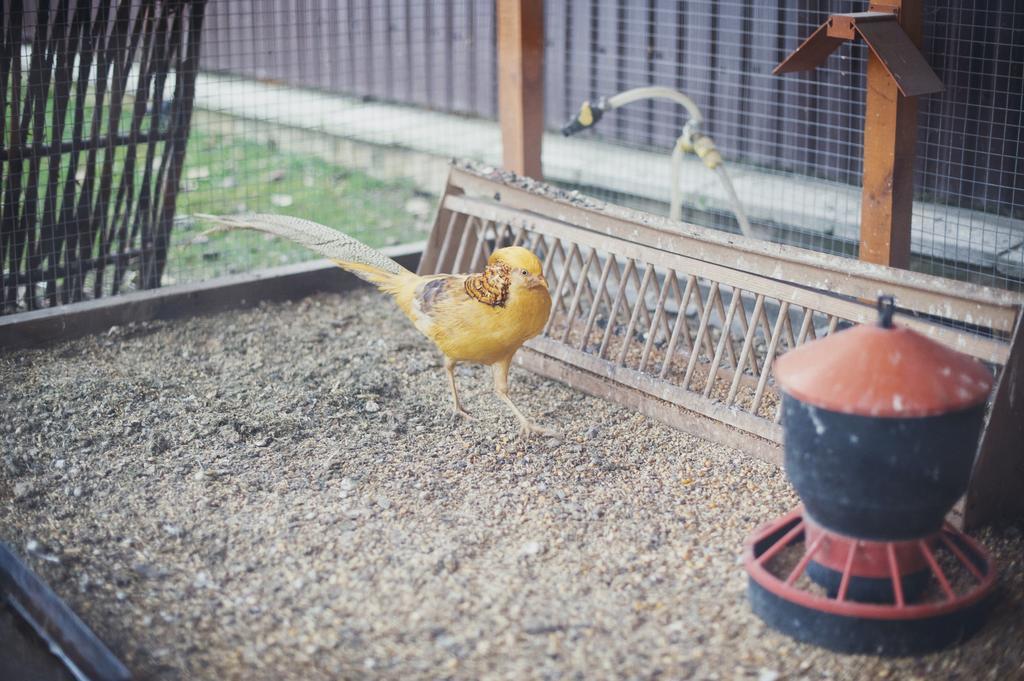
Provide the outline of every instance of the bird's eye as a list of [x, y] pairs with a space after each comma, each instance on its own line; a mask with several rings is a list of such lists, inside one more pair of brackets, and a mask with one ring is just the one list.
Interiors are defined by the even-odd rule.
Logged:
[[521, 269], [520, 272], [523, 276], [528, 276], [529, 272], [525, 269]]

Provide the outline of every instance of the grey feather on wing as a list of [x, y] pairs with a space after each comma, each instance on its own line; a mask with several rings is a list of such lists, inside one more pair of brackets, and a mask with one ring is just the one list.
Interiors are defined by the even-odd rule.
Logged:
[[429, 314], [436, 303], [447, 295], [448, 285], [449, 281], [448, 278], [435, 278], [427, 281], [420, 286], [416, 292], [419, 308], [424, 313]]

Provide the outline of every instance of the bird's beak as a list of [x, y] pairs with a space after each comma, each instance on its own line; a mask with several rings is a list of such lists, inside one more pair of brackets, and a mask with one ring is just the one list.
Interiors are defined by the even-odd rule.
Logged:
[[535, 277], [538, 283], [546, 289], [548, 288], [548, 283], [546, 279], [543, 274], [540, 274]]

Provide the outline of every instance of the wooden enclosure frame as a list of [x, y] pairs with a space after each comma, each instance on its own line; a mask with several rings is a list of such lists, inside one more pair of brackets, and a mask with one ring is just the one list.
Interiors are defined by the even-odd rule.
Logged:
[[[329, 260], [316, 260], [221, 277], [205, 281], [134, 292], [63, 306], [0, 316], [0, 352], [30, 348], [42, 348], [51, 344], [106, 331], [112, 327], [150, 321], [191, 317], [256, 306], [262, 302], [280, 302], [299, 299], [322, 292], [340, 292], [363, 286], [362, 280], [342, 270]], [[416, 269], [425, 244], [418, 243], [384, 248], [383, 252], [404, 267]]]
[[[40, 648], [45, 648], [55, 655], [55, 662], [68, 671], [67, 676], [90, 681], [131, 681], [132, 674], [83, 621], [6, 545], [0, 540], [0, 591], [11, 610], [38, 635]], [[14, 677], [25, 678], [15, 672]]]
[[[982, 440], [980, 461], [999, 470], [1024, 464], [1014, 442], [1004, 434], [1014, 420], [1002, 415], [1024, 384], [1011, 378], [1021, 372], [1020, 327], [1023, 295], [727, 234], [604, 203], [508, 173], [461, 163], [452, 169], [420, 266], [420, 274], [479, 270], [493, 248], [516, 244], [532, 248], [542, 259], [554, 300], [552, 316], [542, 334], [528, 343], [516, 359], [520, 365], [600, 397], [629, 406], [680, 429], [735, 447], [777, 464], [781, 462], [778, 398], [771, 375], [773, 361], [779, 353], [848, 325], [875, 321], [877, 295], [894, 294], [900, 311], [897, 321], [989, 364], [998, 374], [1005, 364], [1014, 374], [1003, 380]], [[976, 523], [991, 519], [1001, 503], [982, 503], [970, 520]], [[1024, 477], [999, 492], [1002, 497], [1024, 494]], [[991, 500], [989, 488], [971, 491]]]

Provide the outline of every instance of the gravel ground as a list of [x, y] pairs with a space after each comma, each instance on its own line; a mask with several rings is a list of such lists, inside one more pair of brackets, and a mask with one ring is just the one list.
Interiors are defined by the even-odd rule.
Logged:
[[789, 509], [797, 501], [780, 470], [519, 370], [513, 372], [513, 395], [528, 414], [565, 431], [564, 441], [518, 442], [514, 420], [490, 392], [489, 375], [475, 366], [459, 370], [464, 401], [479, 420], [452, 424], [439, 356], [382, 296], [363, 291], [199, 319], [116, 328], [98, 337], [0, 357], [0, 442], [0, 532], [143, 679], [509, 678], [890, 679], [1024, 679], [1024, 534], [1020, 526], [982, 533], [1003, 568], [1003, 597], [981, 635], [956, 649], [914, 660], [843, 656], [793, 642], [764, 626], [747, 607], [739, 550], [750, 530]]

